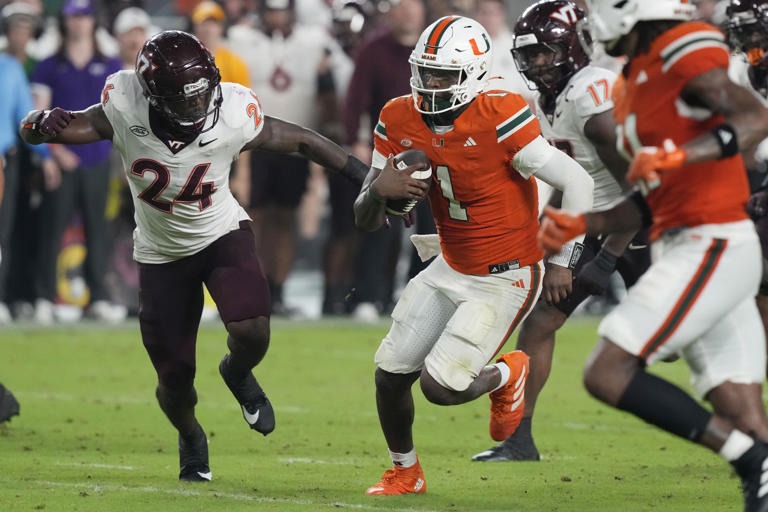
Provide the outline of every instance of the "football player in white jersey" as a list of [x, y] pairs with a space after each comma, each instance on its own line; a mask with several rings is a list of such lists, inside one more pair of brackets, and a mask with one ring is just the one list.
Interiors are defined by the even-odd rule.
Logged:
[[[735, 50], [731, 58], [728, 73], [732, 81], [750, 90], [760, 99], [763, 104], [768, 105], [768, 36], [768, 0], [731, 0], [726, 10], [728, 20], [727, 25], [730, 46]], [[754, 152], [744, 157], [748, 170], [762, 172], [750, 172], [750, 186], [752, 195], [747, 205], [747, 210], [754, 223], [760, 238], [764, 262], [764, 270], [758, 295], [756, 301], [768, 339], [768, 173], [765, 169], [768, 165], [768, 138], [759, 144]]]
[[230, 165], [242, 151], [258, 149], [281, 153], [297, 152], [360, 183], [369, 168], [330, 141], [305, 128], [264, 115], [257, 97], [248, 89], [235, 83], [222, 83], [213, 57], [196, 37], [180, 31], [164, 31], [147, 41], [139, 54], [135, 71], [120, 71], [107, 79], [100, 102], [79, 113], [56, 108], [49, 111], [32, 111], [22, 122], [20, 133], [28, 143], [85, 144], [105, 139], [112, 140], [122, 159], [134, 199], [136, 227], [134, 256], [140, 268], [140, 324], [143, 342], [158, 374], [157, 398], [163, 411], [179, 433], [180, 480], [203, 481], [211, 480], [206, 436], [193, 411], [197, 398], [194, 386], [196, 336], [203, 305], [203, 283], [208, 287], [228, 332], [228, 352], [219, 365], [220, 373], [240, 405], [249, 427], [265, 435], [274, 430], [274, 414], [269, 401], [250, 370], [265, 356], [269, 341], [270, 298], [267, 283], [257, 256], [249, 218], [228, 189]]
[[[585, 16], [584, 11], [568, 0], [542, 0], [525, 10], [515, 25], [513, 53], [516, 64], [532, 89], [538, 90], [537, 112], [544, 137], [553, 145], [573, 158], [587, 170], [594, 180], [593, 209], [602, 209], [620, 197], [626, 187], [624, 177], [628, 164], [617, 154], [615, 142], [615, 124], [612, 112], [611, 87], [617, 76], [613, 72], [592, 64], [579, 39], [590, 37], [581, 22]], [[474, 456], [475, 461], [539, 460], [539, 454], [531, 435], [531, 423], [536, 400], [548, 377], [551, 367], [556, 332], [573, 312], [589, 295], [602, 294], [614, 269], [618, 270], [627, 286], [633, 285], [651, 262], [647, 242], [640, 236], [627, 248], [632, 236], [612, 237], [604, 241], [595, 237], [586, 237], [580, 251], [567, 261], [549, 257], [542, 296], [529, 317], [523, 322], [516, 347], [531, 356], [530, 371], [526, 385], [523, 418], [517, 430], [502, 443]]]

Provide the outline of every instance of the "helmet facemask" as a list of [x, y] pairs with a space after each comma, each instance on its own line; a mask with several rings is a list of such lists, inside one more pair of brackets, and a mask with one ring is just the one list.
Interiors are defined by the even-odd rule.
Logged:
[[432, 114], [438, 114], [452, 110], [466, 104], [473, 99], [468, 92], [467, 75], [461, 67], [452, 68], [440, 67], [411, 63], [412, 76], [411, 81], [411, 86], [417, 108], [421, 113]]
[[762, 15], [757, 16], [752, 12], [740, 12], [731, 16], [728, 23], [728, 35], [731, 46], [737, 49], [746, 55], [749, 61], [752, 66], [761, 66], [766, 67], [768, 64], [765, 57], [768, 50], [768, 13], [759, 13]]
[[[206, 131], [212, 127], [218, 119], [218, 113], [222, 100], [221, 86], [217, 83], [212, 87], [207, 78], [201, 78], [195, 82], [184, 84], [184, 92], [173, 96], [167, 96], [149, 95], [148, 100], [161, 114], [182, 131], [187, 132], [201, 132]], [[204, 130], [207, 120], [210, 115], [215, 116], [212, 125]]]
[[569, 61], [568, 50], [562, 44], [555, 42], [539, 43], [513, 48], [512, 52], [517, 68], [529, 84], [529, 88], [534, 89], [546, 94], [555, 94], [560, 91], [569, 77], [568, 68]]

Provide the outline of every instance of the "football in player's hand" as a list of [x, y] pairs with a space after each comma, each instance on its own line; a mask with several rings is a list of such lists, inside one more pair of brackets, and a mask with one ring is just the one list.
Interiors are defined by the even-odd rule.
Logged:
[[[424, 163], [427, 165], [426, 169], [414, 171], [411, 176], [414, 178], [422, 181], [428, 185], [432, 183], [432, 172], [431, 163], [427, 155], [424, 151], [417, 149], [409, 149], [396, 155], [393, 162], [395, 169], [401, 170], [411, 165], [419, 163]], [[399, 199], [388, 199], [386, 205], [386, 211], [391, 214], [398, 215], [403, 215], [409, 213], [419, 201], [417, 200], [405, 198]]]

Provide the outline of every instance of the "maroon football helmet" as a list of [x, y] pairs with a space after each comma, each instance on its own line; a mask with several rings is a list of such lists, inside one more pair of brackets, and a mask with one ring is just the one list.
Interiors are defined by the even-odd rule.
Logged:
[[[136, 74], [150, 104], [175, 130], [188, 133], [206, 131], [213, 127], [217, 121], [222, 100], [220, 84], [220, 73], [211, 54], [195, 36], [182, 31], [168, 30], [158, 34], [146, 41], [137, 57]], [[214, 115], [212, 124], [203, 130], [209, 115]]]
[[527, 80], [529, 88], [537, 90], [546, 95], [555, 95], [561, 91], [570, 77], [589, 63], [590, 59], [584, 50], [580, 36], [588, 44], [592, 42], [584, 24], [585, 12], [573, 3], [566, 0], [542, 0], [523, 11], [514, 28], [514, 43], [512, 52], [517, 68]]
[[768, 67], [766, 56], [768, 49], [768, 0], [731, 0], [726, 10], [727, 20], [727, 29], [730, 45], [745, 54], [753, 66], [759, 66]]

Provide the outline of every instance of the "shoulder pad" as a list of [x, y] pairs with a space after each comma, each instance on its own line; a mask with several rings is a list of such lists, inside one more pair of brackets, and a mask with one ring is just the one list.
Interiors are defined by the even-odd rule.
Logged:
[[671, 72], [682, 77], [691, 77], [717, 67], [727, 68], [730, 57], [730, 50], [726, 42], [724, 34], [714, 26], [700, 22], [688, 22], [680, 25], [664, 34], [660, 38], [664, 44], [659, 53], [662, 64], [661, 73]]
[[567, 101], [572, 102], [575, 114], [581, 117], [589, 117], [613, 108], [612, 91], [617, 75], [609, 70], [595, 66], [587, 66], [573, 76], [565, 92]]
[[478, 102], [479, 112], [483, 117], [487, 117], [495, 125], [510, 118], [510, 116], [515, 115], [526, 109], [530, 109], [527, 100], [521, 95], [513, 92], [500, 90], [492, 90], [483, 93], [478, 96], [475, 101]]
[[107, 77], [101, 99], [101, 103], [105, 107], [111, 102], [113, 107], [120, 110], [127, 108], [132, 110], [136, 107], [135, 103], [137, 98], [143, 98], [143, 92], [134, 70], [122, 70]]
[[263, 119], [264, 113], [259, 100], [255, 93], [248, 88], [239, 84], [228, 82], [222, 82], [221, 85], [223, 101], [221, 108], [221, 120], [227, 125], [234, 128], [238, 128], [248, 123], [260, 124]]
[[380, 114], [380, 120], [386, 120], [387, 119], [394, 120], [406, 114], [411, 108], [413, 104], [412, 96], [410, 94], [390, 99], [382, 108]]

